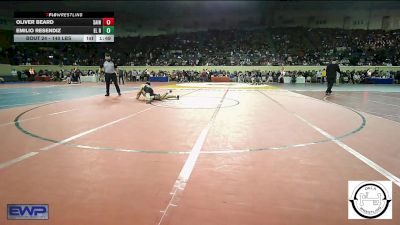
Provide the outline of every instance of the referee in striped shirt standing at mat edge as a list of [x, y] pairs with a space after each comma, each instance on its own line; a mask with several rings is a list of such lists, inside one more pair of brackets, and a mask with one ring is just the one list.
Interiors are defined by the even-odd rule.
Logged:
[[119, 96], [121, 96], [121, 94], [117, 79], [118, 70], [117, 65], [116, 65], [111, 61], [111, 57], [110, 54], [106, 53], [105, 56], [106, 61], [100, 66], [101, 68], [101, 72], [104, 72], [105, 74], [106, 88], [106, 95], [104, 96], [109, 96], [109, 90], [111, 81], [111, 79], [114, 84], [118, 93]]

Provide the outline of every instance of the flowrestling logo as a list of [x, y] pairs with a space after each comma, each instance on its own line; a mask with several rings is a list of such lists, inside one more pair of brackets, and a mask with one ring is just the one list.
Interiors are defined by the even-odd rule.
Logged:
[[388, 181], [348, 181], [348, 219], [392, 219], [392, 182]]
[[7, 207], [7, 216], [8, 220], [47, 220], [49, 217], [49, 208], [47, 204], [8, 204]]

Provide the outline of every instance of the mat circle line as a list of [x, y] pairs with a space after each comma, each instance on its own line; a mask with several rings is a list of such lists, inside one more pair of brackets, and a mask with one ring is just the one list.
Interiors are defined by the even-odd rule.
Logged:
[[[19, 122], [19, 119], [25, 114], [39, 108], [53, 104], [57, 103], [59, 102], [52, 102], [34, 107], [23, 112], [18, 115], [14, 120], [15, 125], [18, 130], [27, 135], [41, 140], [53, 143], [60, 143], [63, 145], [73, 147], [84, 149], [100, 150], [111, 151], [116, 151], [137, 153], [158, 154], [189, 154], [191, 151], [172, 151], [150, 150], [146, 150], [128, 149], [111, 147], [91, 146], [78, 144], [66, 143], [62, 143], [58, 140], [56, 140], [38, 135], [31, 132], [23, 128]], [[295, 148], [308, 146], [323, 143], [329, 142], [333, 140], [339, 140], [359, 132], [365, 127], [366, 123], [366, 118], [360, 113], [348, 107], [341, 106], [356, 114], [360, 117], [362, 121], [359, 127], [353, 130], [342, 135], [336, 136], [332, 139], [327, 138], [311, 142], [296, 144], [292, 144], [273, 147], [258, 148], [240, 149], [236, 149], [230, 150], [224, 149], [209, 151], [201, 151], [200, 154], [220, 154], [237, 153], [254, 152], [272, 150], [282, 150], [290, 148]], [[315, 100], [320, 101], [322, 100], [310, 98], [310, 100]]]

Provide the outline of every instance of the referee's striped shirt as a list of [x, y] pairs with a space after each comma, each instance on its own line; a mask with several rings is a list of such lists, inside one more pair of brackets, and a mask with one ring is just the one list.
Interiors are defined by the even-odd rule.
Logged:
[[105, 61], [102, 66], [103, 69], [104, 67], [104, 72], [107, 73], [116, 73], [116, 71], [117, 65], [116, 65], [111, 61]]

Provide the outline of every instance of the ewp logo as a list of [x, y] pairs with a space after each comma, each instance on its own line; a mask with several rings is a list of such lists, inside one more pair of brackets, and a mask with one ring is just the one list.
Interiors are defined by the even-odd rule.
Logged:
[[10, 220], [47, 220], [48, 218], [48, 205], [46, 204], [8, 204], [7, 207], [7, 218]]

